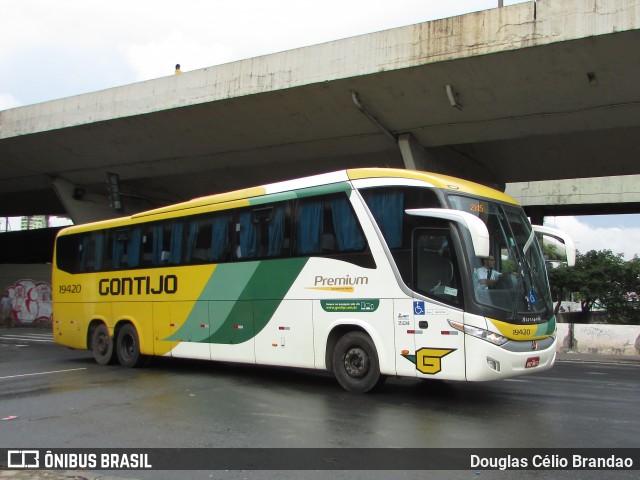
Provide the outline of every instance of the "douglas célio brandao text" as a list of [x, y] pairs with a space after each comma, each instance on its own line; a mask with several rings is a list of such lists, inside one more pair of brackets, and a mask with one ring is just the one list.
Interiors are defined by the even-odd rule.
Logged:
[[560, 454], [535, 454], [524, 456], [504, 455], [506, 456], [484, 456], [473, 454], [470, 457], [470, 467], [478, 469], [500, 470], [521, 469], [578, 469], [591, 470], [614, 469], [635, 469], [634, 458], [618, 456], [614, 454], [608, 454], [604, 456], [586, 456], [582, 454], [558, 455]]

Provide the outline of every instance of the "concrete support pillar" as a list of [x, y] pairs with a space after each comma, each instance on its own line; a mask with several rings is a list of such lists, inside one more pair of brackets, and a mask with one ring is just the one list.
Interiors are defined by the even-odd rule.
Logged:
[[474, 152], [465, 152], [465, 146], [447, 147], [446, 146], [426, 148], [421, 145], [411, 133], [405, 133], [398, 136], [398, 144], [403, 160], [405, 168], [433, 172], [462, 178], [473, 181], [504, 191], [505, 187], [504, 183], [498, 182], [494, 174], [474, 156]]
[[405, 168], [413, 170], [425, 170], [427, 165], [427, 154], [423, 146], [418, 143], [414, 136], [410, 133], [400, 134], [398, 138], [398, 145], [404, 162]]
[[88, 194], [82, 189], [65, 179], [58, 177], [53, 180], [52, 183], [54, 190], [74, 224], [86, 223], [111, 218], [118, 216], [114, 210], [110, 208], [108, 197], [105, 195]]

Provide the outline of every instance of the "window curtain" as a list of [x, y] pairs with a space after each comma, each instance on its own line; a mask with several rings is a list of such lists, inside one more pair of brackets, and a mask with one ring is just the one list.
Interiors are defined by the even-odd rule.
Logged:
[[154, 225], [153, 228], [153, 265], [159, 265], [163, 263], [162, 259], [163, 243], [163, 225]]
[[211, 248], [208, 257], [209, 261], [220, 261], [224, 259], [228, 250], [229, 242], [228, 227], [229, 225], [228, 216], [219, 216], [214, 218], [213, 217], [212, 227]]
[[332, 200], [332, 215], [338, 246], [341, 251], [350, 250], [359, 250], [363, 249], [365, 245], [365, 241], [356, 219], [348, 201], [346, 198]]
[[81, 255], [80, 272], [84, 272], [88, 270], [89, 255], [93, 252], [90, 251], [91, 237], [88, 235], [82, 238], [81, 245]]
[[113, 241], [112, 256], [112, 268], [117, 269], [121, 267], [121, 263], [124, 255], [125, 249], [125, 242], [121, 240], [118, 240], [118, 236], [117, 232], [112, 232]]
[[141, 247], [142, 233], [140, 228], [134, 228], [130, 233], [127, 248], [127, 262], [128, 266], [132, 268], [139, 266], [140, 262]]
[[186, 261], [189, 262], [193, 261], [193, 255], [195, 247], [200, 225], [198, 220], [193, 220], [189, 222], [188, 229], [186, 249], [185, 256]]
[[171, 243], [170, 257], [169, 259], [171, 264], [175, 265], [180, 263], [181, 259], [184, 226], [182, 222], [177, 222], [173, 224], [172, 230]]
[[99, 271], [103, 269], [103, 263], [105, 243], [105, 234], [101, 232], [96, 234], [95, 239], [95, 271]]
[[319, 201], [301, 203], [298, 208], [298, 214], [296, 234], [296, 249], [298, 254], [313, 254], [321, 252], [321, 242], [323, 222], [323, 202]]
[[238, 258], [253, 258], [257, 256], [258, 252], [258, 231], [259, 224], [254, 224], [252, 211], [249, 210], [239, 213], [240, 232], [239, 239], [240, 242], [238, 254]]
[[384, 236], [389, 248], [400, 248], [402, 245], [403, 204], [403, 195], [399, 192], [372, 192], [367, 202], [370, 209]]
[[285, 222], [285, 213], [283, 207], [274, 207], [273, 210], [271, 219], [268, 226], [269, 241], [268, 250], [268, 256], [272, 257], [279, 256], [281, 251], [284, 240]]

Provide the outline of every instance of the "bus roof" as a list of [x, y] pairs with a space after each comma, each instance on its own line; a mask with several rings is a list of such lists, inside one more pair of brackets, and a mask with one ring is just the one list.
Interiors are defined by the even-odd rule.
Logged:
[[451, 176], [414, 170], [387, 168], [357, 168], [338, 171], [290, 180], [195, 198], [191, 200], [151, 210], [141, 212], [128, 216], [70, 227], [63, 230], [64, 234], [86, 229], [91, 230], [97, 226], [106, 227], [116, 227], [120, 225], [126, 225], [133, 220], [146, 221], [151, 217], [194, 210], [218, 204], [234, 202], [234, 207], [251, 205], [250, 199], [264, 196], [349, 182], [355, 180], [388, 178], [412, 180], [422, 182], [434, 188], [475, 195], [507, 203], [518, 204], [513, 198], [498, 190], [477, 183]]

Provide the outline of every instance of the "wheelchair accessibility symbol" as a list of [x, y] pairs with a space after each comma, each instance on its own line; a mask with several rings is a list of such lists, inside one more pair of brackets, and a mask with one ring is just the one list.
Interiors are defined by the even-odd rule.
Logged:
[[414, 314], [417, 315], [425, 315], [425, 305], [424, 301], [414, 301], [413, 306], [414, 304]]

